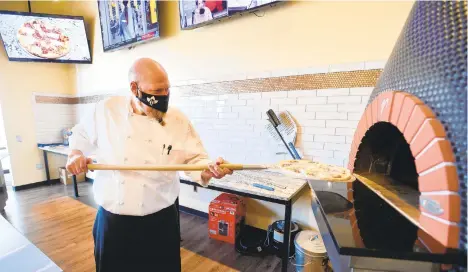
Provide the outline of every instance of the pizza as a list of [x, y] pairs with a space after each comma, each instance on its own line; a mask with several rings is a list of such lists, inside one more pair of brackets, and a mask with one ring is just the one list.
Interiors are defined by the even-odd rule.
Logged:
[[280, 162], [280, 164], [282, 167], [286, 167], [296, 165], [309, 164], [314, 162], [310, 160], [306, 160], [302, 159], [300, 160], [284, 160]]
[[69, 42], [69, 37], [59, 28], [55, 26], [38, 19], [34, 19], [23, 24], [17, 31], [17, 38], [19, 43], [26, 51], [35, 56], [48, 59], [54, 59], [62, 57], [69, 53], [70, 49]]
[[285, 160], [280, 162], [280, 167], [285, 170], [297, 173], [299, 174], [303, 172], [301, 171], [313, 163], [313, 161], [307, 160]]
[[354, 177], [352, 176], [350, 171], [346, 168], [308, 160], [286, 160], [280, 162], [280, 167], [284, 170], [298, 174], [303, 174], [308, 178], [317, 180], [334, 181], [353, 181]]
[[333, 165], [324, 164], [317, 161], [315, 164], [305, 169], [305, 173], [308, 178], [314, 179], [330, 181], [350, 181], [354, 180], [353, 176], [352, 176], [350, 171], [346, 168]]

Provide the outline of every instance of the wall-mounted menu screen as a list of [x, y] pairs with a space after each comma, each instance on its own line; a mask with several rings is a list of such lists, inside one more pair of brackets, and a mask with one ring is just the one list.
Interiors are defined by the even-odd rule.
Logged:
[[28, 13], [5, 11], [0, 11], [0, 34], [9, 60], [14, 61], [77, 63], [91, 63], [91, 55], [85, 29], [83, 17]]
[[98, 6], [101, 28], [104, 52], [128, 47], [151, 40], [159, 38], [158, 4], [156, 0], [133, 0], [129, 1], [115, 0], [102, 0], [98, 2]]
[[190, 29], [199, 27], [227, 17], [233, 15], [256, 10], [269, 5], [284, 1], [272, 0], [226, 0], [222, 1], [218, 0], [180, 0], [179, 4], [180, 24], [182, 29]]

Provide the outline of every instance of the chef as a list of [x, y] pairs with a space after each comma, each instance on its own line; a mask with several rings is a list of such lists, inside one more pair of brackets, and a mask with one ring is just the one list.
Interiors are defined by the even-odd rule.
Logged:
[[[70, 140], [71, 152], [68, 157], [67, 170], [75, 175], [88, 171], [87, 164], [93, 163], [92, 157], [99, 163], [106, 164], [129, 165], [209, 164], [209, 170], [184, 173], [193, 180], [206, 187], [211, 178], [221, 178], [233, 171], [218, 166], [225, 161], [221, 157], [215, 162], [210, 161], [201, 141], [188, 119], [179, 110], [168, 106], [170, 94], [168, 76], [162, 66], [154, 60], [144, 58], [136, 61], [129, 70], [129, 83], [130, 91], [128, 97], [112, 97], [98, 102], [84, 119], [72, 129]], [[95, 200], [99, 206], [93, 228], [95, 262], [97, 272], [118, 271], [168, 271], [181, 271], [180, 240], [178, 225], [178, 215], [175, 205], [179, 192], [179, 177], [177, 172], [145, 171], [96, 171], [93, 187]]]

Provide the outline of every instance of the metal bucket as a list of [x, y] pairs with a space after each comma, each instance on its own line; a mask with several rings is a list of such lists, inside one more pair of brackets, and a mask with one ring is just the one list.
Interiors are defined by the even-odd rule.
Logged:
[[297, 272], [322, 272], [327, 271], [327, 256], [325, 247], [322, 239], [319, 232], [310, 230], [306, 230], [298, 233], [294, 241], [295, 245], [295, 261], [294, 265]]

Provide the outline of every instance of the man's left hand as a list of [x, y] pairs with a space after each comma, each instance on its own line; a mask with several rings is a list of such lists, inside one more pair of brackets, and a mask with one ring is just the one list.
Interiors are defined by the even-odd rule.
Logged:
[[204, 170], [201, 175], [202, 176], [202, 180], [206, 183], [212, 178], [220, 179], [224, 177], [226, 175], [230, 175], [234, 172], [228, 168], [224, 168], [219, 165], [227, 163], [229, 163], [222, 158], [218, 158], [215, 164], [210, 164], [209, 166], [209, 170]]

